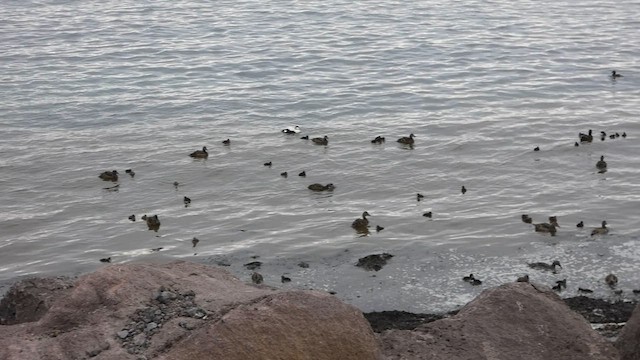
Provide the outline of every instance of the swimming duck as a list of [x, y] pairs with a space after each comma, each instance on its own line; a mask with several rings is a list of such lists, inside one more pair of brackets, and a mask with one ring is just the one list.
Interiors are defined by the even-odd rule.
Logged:
[[263, 281], [264, 280], [262, 275], [257, 272], [253, 272], [251, 279], [254, 284], [261, 284]]
[[193, 237], [192, 242], [193, 247], [195, 248], [199, 242], [200, 240], [195, 237]]
[[286, 283], [291, 282], [291, 278], [287, 277], [283, 275], [281, 275], [281, 281], [282, 283]]
[[335, 188], [335, 186], [331, 183], [324, 185], [317, 183], [316, 183], [309, 185], [308, 188], [313, 191], [333, 191]]
[[415, 136], [412, 132], [409, 137], [402, 137], [397, 140], [397, 142], [402, 144], [413, 145], [414, 143], [414, 138]]
[[136, 221], [136, 217], [134, 213], [132, 216], [131, 214], [128, 218], [130, 221], [134, 222]]
[[384, 230], [384, 227], [377, 225], [376, 226], [376, 232], [380, 232], [380, 231]]
[[607, 168], [607, 164], [604, 160], [604, 156], [602, 155], [600, 159], [596, 164], [596, 167], [601, 170], [605, 170]]
[[610, 135], [609, 136], [610, 139], [615, 139], [615, 134], [612, 134]]
[[470, 282], [474, 279], [474, 275], [472, 273], [468, 276], [464, 276], [462, 279], [463, 281]]
[[580, 142], [592, 142], [593, 138], [592, 134], [592, 130], [590, 129], [588, 132], [588, 134], [580, 133], [579, 132], [579, 136]]
[[526, 214], [522, 214], [522, 221], [526, 223], [531, 224], [532, 222], [532, 218]]
[[362, 213], [362, 218], [357, 219], [352, 222], [351, 227], [357, 230], [367, 229], [368, 227], [369, 222], [367, 218], [365, 217], [370, 216], [372, 216], [366, 211]]
[[557, 221], [557, 216], [550, 216], [549, 218], [550, 224], [556, 227], [560, 227]]
[[541, 151], [540, 150], [540, 149], [537, 145], [533, 150], [535, 152]]
[[423, 216], [428, 218], [432, 218], [432, 212], [431, 211], [423, 213]]
[[551, 219], [555, 217], [550, 217], [550, 223], [545, 223], [533, 224], [536, 232], [540, 232], [549, 233], [554, 237], [557, 231], [556, 229], [557, 225], [557, 221]]
[[269, 167], [273, 166], [272, 165], [272, 162], [270, 161], [265, 163], [262, 165]]
[[184, 196], [183, 201], [185, 205], [185, 207], [188, 207], [190, 205], [191, 201], [191, 199], [186, 196]]
[[529, 278], [528, 274], [523, 275], [525, 276], [519, 277], [517, 278], [517, 282], [529, 282]]
[[461, 193], [464, 194], [468, 191], [467, 190], [464, 185], [463, 187], [462, 185], [461, 189]]
[[104, 258], [100, 259], [100, 262], [106, 263], [110, 263], [111, 261], [111, 257], [106, 257], [108, 258]]
[[617, 78], [624, 77], [620, 74], [618, 74], [614, 69], [613, 71], [612, 69], [611, 78], [615, 79]]
[[135, 172], [131, 169], [127, 169], [126, 168], [125, 173], [129, 174], [132, 178], [135, 176]]
[[627, 136], [626, 132], [623, 132], [621, 136], [624, 138], [628, 137]]
[[371, 140], [371, 143], [377, 144], [381, 144], [385, 142], [385, 138], [380, 136], [377, 136], [375, 139]]
[[195, 158], [208, 158], [208, 154], [206, 146], [199, 150], [195, 151], [189, 155], [190, 157]]
[[419, 193], [418, 192], [416, 196], [417, 200], [417, 201], [421, 201], [424, 197], [425, 196]]
[[308, 140], [309, 140], [309, 136], [307, 135], [305, 136], [303, 136], [299, 139]]
[[328, 145], [328, 136], [325, 135], [323, 138], [314, 138], [310, 140], [312, 140], [314, 144], [319, 145]]
[[591, 236], [598, 235], [603, 235], [608, 233], [609, 231], [610, 230], [606, 227], [607, 223], [606, 221], [602, 221], [602, 225], [601, 227], [592, 229]]
[[615, 134], [616, 139], [617, 138], [621, 136], [620, 135], [617, 131]]
[[100, 174], [99, 177], [101, 179], [105, 181], [112, 181], [114, 182], [118, 180], [118, 174], [117, 170], [112, 170], [114, 171], [106, 171]]
[[610, 274], [605, 277], [605, 282], [609, 287], [613, 288], [617, 285], [618, 281], [618, 280], [617, 276], [613, 274]]
[[542, 262], [530, 263], [527, 265], [531, 268], [536, 270], [551, 271], [555, 273], [556, 271], [556, 266], [563, 268], [558, 260], [555, 260], [550, 264]]
[[574, 145], [574, 147], [579, 147], [579, 143], [577, 142], [575, 142]]
[[281, 130], [282, 133], [289, 134], [296, 134], [301, 132], [301, 130], [299, 126], [297, 125], [293, 126], [295, 127], [291, 127]]
[[174, 188], [177, 190], [180, 184], [178, 183], [180, 182], [174, 181], [173, 184]]
[[578, 292], [583, 293], [593, 293], [593, 290], [587, 288], [583, 288], [579, 287], [578, 290]]
[[288, 177], [288, 173], [286, 172], [282, 172], [280, 175], [285, 178], [287, 178]]
[[153, 230], [157, 232], [159, 229], [160, 225], [161, 225], [159, 220], [158, 215], [156, 215], [149, 217], [147, 215], [143, 215], [140, 219], [145, 220], [149, 230]]
[[303, 171], [299, 173], [298, 176], [302, 177], [306, 177], [306, 173], [307, 172]]
[[580, 221], [576, 226], [576, 227], [581, 228], [585, 227], [584, 226], [584, 225], [583, 221]]
[[224, 145], [230, 145], [230, 139], [225, 139], [227, 140], [223, 140], [222, 143]]

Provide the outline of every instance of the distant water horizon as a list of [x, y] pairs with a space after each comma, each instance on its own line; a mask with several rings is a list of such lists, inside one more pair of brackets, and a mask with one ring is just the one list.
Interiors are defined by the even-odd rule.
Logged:
[[[0, 202], [0, 282], [5, 289], [13, 280], [27, 276], [80, 275], [105, 265], [98, 259], [110, 257], [112, 263], [185, 260], [222, 265], [247, 282], [252, 274], [243, 264], [259, 260], [266, 285], [330, 291], [364, 311], [401, 310], [416, 312], [446, 311], [469, 301], [485, 288], [507, 282], [528, 273], [532, 280], [551, 285], [566, 277], [568, 287], [560, 296], [575, 296], [579, 287], [592, 288], [597, 297], [635, 299], [631, 289], [640, 288], [636, 265], [639, 258], [640, 161], [639, 21], [634, 17], [640, 5], [609, 2], [466, 1], [443, 4], [427, 0], [409, 4], [388, 0], [373, 4], [333, 1], [319, 3], [231, 1], [132, 2], [3, 1], [0, 106]], [[384, 252], [395, 255], [381, 271], [372, 273], [353, 266], [361, 256]], [[520, 219], [528, 213], [537, 224], [557, 215], [560, 227], [556, 236], [538, 233]], [[362, 237], [349, 225], [365, 211], [370, 213], [371, 234]], [[526, 263], [559, 260], [564, 268], [556, 274], [531, 270]], [[602, 281], [608, 273], [616, 273], [623, 296], [615, 295]], [[159, 232], [149, 231], [140, 216], [157, 214], [161, 222]], [[313, 192], [307, 188], [311, 183], [336, 184], [333, 192]], [[98, 174], [116, 169], [120, 174], [117, 183], [100, 180]], [[579, 133], [592, 129], [595, 140], [575, 146]], [[460, 279], [473, 272], [484, 284], [474, 287]], [[589, 236], [605, 219], [609, 225], [608, 235]], [[209, 151], [206, 161], [188, 156], [205, 145]], [[328, 146], [316, 145], [301, 136], [328, 137]], [[395, 140], [414, 133], [415, 145], [408, 148]], [[608, 163], [607, 172], [599, 173], [595, 165], [602, 155]], [[289, 136], [280, 131], [298, 124], [301, 133]], [[370, 143], [378, 135], [387, 139], [382, 145]], [[280, 284], [281, 274], [293, 280]], [[610, 78], [613, 69], [624, 77]]]

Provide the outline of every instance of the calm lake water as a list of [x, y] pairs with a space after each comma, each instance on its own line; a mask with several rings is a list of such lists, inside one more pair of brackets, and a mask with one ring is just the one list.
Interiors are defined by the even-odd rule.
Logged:
[[[624, 298], [634, 298], [631, 289], [640, 288], [640, 155], [640, 33], [640, 2], [596, 1], [393, 1], [360, 2], [346, 1], [0, 1], [0, 82], [0, 282], [5, 286], [17, 278], [30, 275], [78, 275], [104, 266], [98, 259], [111, 257], [113, 263], [181, 259], [223, 265], [247, 282], [252, 274], [242, 264], [258, 260], [267, 285], [329, 291], [364, 310], [442, 311], [464, 304], [485, 288], [510, 281], [523, 274], [548, 285], [567, 277], [568, 287], [561, 296], [576, 296], [578, 287], [590, 287], [598, 297], [615, 297], [602, 281], [611, 271], [619, 277]], [[385, 251], [395, 256], [380, 272], [366, 272], [354, 266], [359, 257]], [[535, 232], [519, 218], [525, 212], [541, 223], [554, 214], [561, 225], [555, 237]], [[349, 225], [366, 209], [371, 225], [385, 228], [360, 237]], [[557, 275], [528, 269], [527, 262], [556, 260], [564, 266]], [[158, 232], [148, 231], [143, 221], [129, 222], [129, 215], [157, 214], [162, 224]], [[121, 174], [116, 192], [102, 189], [116, 184], [99, 180], [98, 174], [116, 168]], [[334, 192], [314, 193], [306, 188], [313, 183], [335, 183]], [[591, 237], [589, 231], [606, 219], [611, 230], [607, 236]], [[593, 129], [594, 142], [574, 147], [580, 133]], [[196, 161], [187, 155], [207, 145], [209, 159]], [[318, 146], [299, 138], [329, 136], [329, 146]], [[412, 150], [394, 141], [411, 133], [416, 135]], [[484, 284], [475, 288], [460, 279], [473, 272]], [[594, 165], [604, 154], [609, 171], [600, 174]], [[299, 124], [302, 133], [285, 136], [280, 129]], [[600, 141], [600, 131], [629, 135]], [[369, 141], [380, 134], [388, 140], [377, 146]], [[609, 75], [613, 69], [625, 76], [614, 81]], [[193, 199], [189, 208], [182, 203], [184, 195]], [[293, 282], [280, 284], [283, 273]], [[432, 210], [433, 219], [421, 216]], [[123, 172], [133, 168], [133, 178]]]

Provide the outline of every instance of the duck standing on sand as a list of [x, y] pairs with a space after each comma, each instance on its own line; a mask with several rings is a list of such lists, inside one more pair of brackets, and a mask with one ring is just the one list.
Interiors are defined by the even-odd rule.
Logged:
[[311, 139], [314, 144], [319, 145], [328, 145], [328, 136], [325, 135], [323, 138], [315, 138]]
[[189, 156], [193, 158], [201, 158], [205, 159], [208, 158], [208, 154], [206, 146], [201, 149], [203, 150], [197, 150], [191, 153]]
[[414, 143], [414, 138], [415, 136], [412, 132], [409, 137], [402, 137], [397, 140], [397, 142], [402, 144], [409, 145], [413, 145]]
[[591, 236], [598, 235], [604, 235], [608, 233], [609, 231], [610, 230], [606, 227], [607, 223], [606, 221], [602, 221], [602, 225], [601, 227], [592, 229]]
[[112, 170], [114, 171], [106, 171], [100, 174], [99, 177], [101, 179], [105, 181], [109, 181], [116, 182], [118, 179], [118, 174], [117, 170]]

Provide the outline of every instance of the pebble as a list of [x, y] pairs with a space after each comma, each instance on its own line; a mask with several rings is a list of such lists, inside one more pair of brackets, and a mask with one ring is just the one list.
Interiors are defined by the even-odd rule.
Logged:
[[117, 332], [117, 334], [120, 339], [124, 339], [129, 336], [129, 331], [125, 330], [124, 330]]

